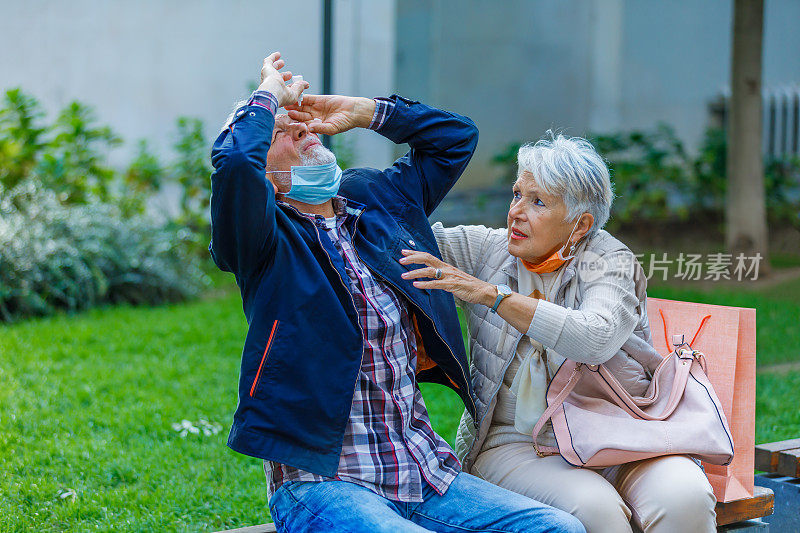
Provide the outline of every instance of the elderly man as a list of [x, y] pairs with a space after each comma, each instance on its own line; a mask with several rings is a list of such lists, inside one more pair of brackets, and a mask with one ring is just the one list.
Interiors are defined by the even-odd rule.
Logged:
[[[235, 274], [249, 328], [242, 356], [238, 405], [228, 443], [236, 451], [264, 459], [271, 515], [279, 531], [582, 531], [580, 524], [569, 515], [465, 474], [447, 443], [433, 431], [417, 382], [426, 379], [454, 387], [472, 414], [475, 409], [460, 330], [452, 298], [441, 291], [421, 291], [400, 276], [408, 269], [397, 262], [405, 248], [439, 254], [427, 218], [463, 171], [477, 144], [477, 131], [471, 120], [398, 97], [372, 99], [337, 96], [305, 96], [301, 105], [295, 104], [308, 83], [285, 84], [292, 74], [279, 72], [285, 64], [277, 52], [264, 59], [259, 89], [233, 115], [213, 146], [211, 254], [219, 268]], [[411, 150], [387, 169], [350, 169], [342, 174], [332, 153], [321, 145], [316, 133], [335, 134], [357, 127], [370, 128], [397, 143], [409, 143]], [[280, 106], [288, 107], [289, 115], [275, 115]]]

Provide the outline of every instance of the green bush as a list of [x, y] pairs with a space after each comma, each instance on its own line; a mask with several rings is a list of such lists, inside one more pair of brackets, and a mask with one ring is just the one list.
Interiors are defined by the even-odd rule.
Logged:
[[180, 205], [181, 213], [179, 221], [197, 232], [208, 235], [209, 230], [210, 179], [211, 170], [209, 144], [203, 133], [203, 124], [201, 120], [187, 117], [178, 117], [177, 122], [177, 139], [173, 147], [178, 157], [170, 169], [171, 179], [181, 185], [181, 192]]
[[[724, 215], [727, 183], [726, 172], [727, 143], [725, 131], [720, 128], [707, 128], [698, 155], [693, 161], [692, 208], [699, 211], [708, 211], [720, 220]], [[790, 224], [800, 228], [800, 160], [796, 156], [783, 159], [766, 159], [764, 170], [764, 181], [768, 219], [772, 225]]]
[[209, 144], [203, 133], [203, 122], [197, 118], [179, 117], [176, 121], [175, 159], [169, 164], [162, 164], [143, 139], [138, 142], [136, 156], [126, 171], [118, 173], [106, 163], [108, 153], [123, 142], [108, 126], [98, 124], [94, 111], [82, 102], [71, 102], [62, 110], [52, 124], [46, 124], [44, 112], [36, 99], [17, 88], [6, 91], [0, 111], [0, 184], [8, 191], [25, 180], [35, 177], [47, 188], [56, 192], [61, 204], [86, 204], [98, 201], [118, 205], [123, 216], [144, 214], [147, 199], [159, 192], [166, 182], [180, 184], [179, 215], [174, 221], [206, 236], [208, 232], [208, 207], [210, 195], [210, 181]]
[[26, 316], [46, 315], [60, 309], [75, 311], [103, 303], [154, 304], [181, 300], [196, 295], [207, 282], [196, 258], [187, 255], [184, 241], [190, 235], [186, 231], [157, 225], [148, 217], [137, 215], [123, 217], [118, 206], [98, 201], [83, 205], [63, 205], [54, 192], [35, 180], [27, 179], [8, 192], [0, 186], [0, 321], [10, 321]]
[[689, 214], [692, 186], [691, 162], [681, 142], [668, 125], [660, 124], [652, 131], [638, 131], [609, 135], [593, 135], [591, 140], [601, 155], [608, 159], [616, 194], [613, 210], [613, 217], [617, 222], [628, 223], [639, 220], [660, 220], [669, 219], [686, 220]]
[[[598, 151], [608, 162], [616, 192], [610, 225], [637, 222], [664, 222], [687, 221], [690, 215], [712, 221], [723, 221], [727, 181], [725, 168], [727, 148], [725, 131], [719, 128], [707, 128], [696, 156], [689, 155], [671, 127], [660, 123], [652, 130], [626, 132], [588, 136]], [[765, 187], [768, 217], [771, 224], [790, 224], [800, 227], [800, 159], [791, 158], [784, 160], [773, 160], [765, 162]], [[517, 153], [521, 143], [515, 142], [493, 157], [493, 162], [501, 168], [500, 182], [511, 183], [516, 179]]]
[[[0, 110], [0, 321], [49, 314], [59, 309], [79, 310], [103, 303], [155, 304], [195, 296], [207, 281], [199, 266], [207, 254], [209, 179], [208, 147], [200, 120], [181, 117], [177, 122], [176, 160], [164, 166], [143, 141], [139, 141], [136, 156], [126, 171], [120, 172], [107, 165], [108, 152], [123, 142], [108, 126], [100, 125], [91, 107], [79, 102], [70, 102], [49, 125], [38, 101], [18, 88], [6, 91]], [[147, 201], [169, 181], [182, 185], [179, 216], [162, 225], [146, 216]]]
[[124, 216], [130, 216], [134, 214], [144, 214], [146, 206], [147, 199], [155, 195], [162, 187], [166, 171], [156, 155], [151, 152], [146, 140], [139, 140], [137, 147], [137, 153], [123, 177], [124, 188], [126, 192], [117, 202]]
[[24, 179], [30, 176], [33, 169], [38, 163], [42, 152], [46, 145], [44, 138], [47, 128], [40, 124], [44, 114], [38, 102], [32, 97], [25, 94], [17, 87], [6, 92], [3, 105], [0, 109], [0, 183], [7, 188], [13, 188]]
[[506, 146], [503, 150], [492, 157], [491, 163], [501, 168], [501, 174], [498, 181], [504, 184], [512, 184], [516, 181], [517, 175], [517, 157], [519, 149], [523, 143], [519, 142], [512, 142]]
[[36, 169], [36, 175], [41, 179], [44, 186], [55, 191], [61, 203], [74, 204], [85, 204], [96, 200], [107, 202], [111, 200], [113, 183], [116, 177], [114, 170], [105, 163], [106, 155], [110, 149], [120, 145], [122, 141], [109, 127], [95, 125], [96, 119], [93, 111], [87, 106], [78, 102], [72, 102], [63, 109], [49, 130], [52, 137], [44, 148], [41, 159]]
[[765, 176], [767, 200], [767, 210], [769, 219], [775, 224], [789, 224], [800, 229], [800, 158], [795, 157], [787, 160], [776, 160], [766, 163]]

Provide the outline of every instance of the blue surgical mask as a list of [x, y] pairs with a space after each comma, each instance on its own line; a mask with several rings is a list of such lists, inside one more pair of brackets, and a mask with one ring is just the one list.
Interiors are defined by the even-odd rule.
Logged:
[[340, 186], [342, 174], [341, 168], [334, 161], [327, 164], [317, 165], [291, 166], [291, 177], [292, 185], [290, 191], [285, 194], [288, 198], [304, 203], [318, 205], [326, 202], [336, 195]]

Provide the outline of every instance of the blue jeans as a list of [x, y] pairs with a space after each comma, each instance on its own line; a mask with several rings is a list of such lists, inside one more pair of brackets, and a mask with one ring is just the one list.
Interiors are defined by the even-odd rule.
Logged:
[[324, 532], [378, 533], [417, 532], [438, 532], [549, 533], [586, 533], [580, 521], [569, 514], [526, 497], [491, 484], [476, 477], [462, 472], [458, 475], [444, 495], [439, 495], [427, 485], [423, 493], [424, 502], [410, 503], [389, 500], [359, 485], [342, 481], [308, 482], [287, 482], [276, 491], [269, 503], [272, 518], [279, 533]]

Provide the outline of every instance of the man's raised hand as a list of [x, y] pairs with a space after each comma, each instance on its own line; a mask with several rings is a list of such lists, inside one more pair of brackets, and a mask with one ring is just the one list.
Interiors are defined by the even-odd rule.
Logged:
[[261, 82], [258, 89], [267, 91], [271, 93], [276, 97], [279, 107], [283, 107], [297, 102], [304, 90], [310, 87], [309, 83], [305, 81], [298, 81], [286, 87], [286, 81], [290, 80], [292, 76], [291, 71], [279, 72], [285, 65], [284, 60], [280, 59], [281, 55], [280, 52], [274, 52], [264, 59], [261, 71]]
[[375, 101], [369, 98], [352, 97], [333, 95], [304, 95], [301, 105], [295, 103], [285, 106], [291, 119], [306, 123], [310, 132], [334, 135], [358, 127], [367, 128], [371, 122], [375, 108]]

